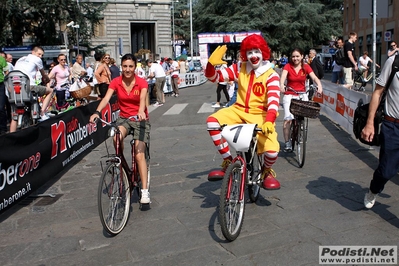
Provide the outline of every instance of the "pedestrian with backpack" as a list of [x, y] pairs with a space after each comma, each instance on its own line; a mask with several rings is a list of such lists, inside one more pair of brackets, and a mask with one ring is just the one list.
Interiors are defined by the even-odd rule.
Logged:
[[372, 95], [369, 107], [369, 113], [366, 126], [362, 130], [361, 135], [362, 139], [372, 142], [375, 132], [374, 123], [374, 119], [377, 109], [380, 104], [382, 93], [386, 91], [384, 107], [384, 117], [381, 126], [379, 138], [381, 144], [379, 158], [379, 164], [373, 175], [369, 188], [369, 192], [365, 194], [364, 202], [365, 208], [372, 208], [375, 203], [377, 194], [382, 192], [386, 183], [399, 172], [399, 167], [399, 92], [398, 94], [399, 82], [398, 72], [399, 68], [399, 55], [388, 57], [380, 75], [376, 80], [376, 87]]

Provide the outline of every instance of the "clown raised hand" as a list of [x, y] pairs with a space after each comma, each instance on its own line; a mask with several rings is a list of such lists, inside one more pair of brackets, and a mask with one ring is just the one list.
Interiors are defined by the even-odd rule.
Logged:
[[227, 46], [225, 45], [221, 46], [218, 46], [211, 55], [208, 60], [208, 62], [214, 66], [219, 65], [227, 64], [228, 63], [222, 60], [222, 59], [227, 50]]

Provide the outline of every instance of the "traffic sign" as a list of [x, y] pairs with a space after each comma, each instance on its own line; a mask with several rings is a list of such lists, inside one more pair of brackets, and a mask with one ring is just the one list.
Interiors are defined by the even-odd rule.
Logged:
[[391, 41], [392, 36], [390, 31], [386, 31], [384, 34], [384, 39], [386, 42]]

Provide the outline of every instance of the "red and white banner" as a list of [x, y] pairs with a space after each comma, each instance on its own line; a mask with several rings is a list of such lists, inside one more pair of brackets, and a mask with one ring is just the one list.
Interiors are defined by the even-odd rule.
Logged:
[[315, 97], [314, 101], [321, 103], [321, 112], [327, 116], [332, 120], [338, 124], [353, 136], [353, 124], [354, 112], [358, 105], [364, 104], [370, 102], [371, 96], [366, 94], [351, 90], [339, 85], [326, 81], [322, 81], [323, 89], [323, 93], [322, 97]]

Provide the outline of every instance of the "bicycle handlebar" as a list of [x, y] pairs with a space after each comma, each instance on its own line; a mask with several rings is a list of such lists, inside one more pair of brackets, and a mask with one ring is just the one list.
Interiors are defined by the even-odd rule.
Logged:
[[316, 85], [312, 84], [310, 85], [309, 86], [309, 90], [307, 91], [302, 91], [300, 92], [295, 90], [291, 87], [289, 86], [285, 86], [285, 89], [286, 91], [289, 90], [297, 94], [305, 94], [312, 90], [316, 92], [318, 89], [318, 87]]
[[[207, 128], [208, 131], [213, 130], [223, 130], [224, 127], [229, 125], [226, 124], [221, 125], [220, 127], [212, 128]], [[257, 127], [256, 128], [255, 126], [254, 131], [259, 132], [263, 131], [262, 130], [261, 128]]]
[[[115, 122], [108, 122], [104, 120], [100, 117], [99, 117], [97, 118], [96, 118], [94, 122], [96, 123], [97, 121], [98, 120], [109, 126], [114, 126], [115, 124]], [[139, 120], [139, 119], [138, 115], [133, 115], [135, 116], [130, 116], [130, 117], [125, 119], [124, 122], [128, 120], [140, 121]]]

